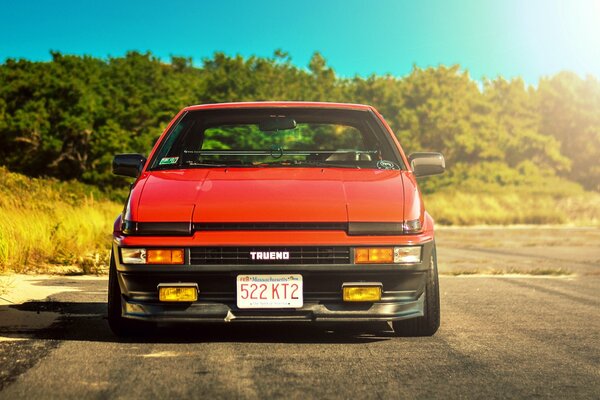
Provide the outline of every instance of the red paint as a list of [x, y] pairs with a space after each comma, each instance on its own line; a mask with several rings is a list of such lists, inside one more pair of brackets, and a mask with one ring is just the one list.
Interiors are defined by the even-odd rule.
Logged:
[[421, 194], [418, 188], [415, 176], [411, 173], [403, 173], [402, 176], [404, 187], [404, 220], [407, 221], [418, 219], [423, 223], [425, 210]]
[[382, 221], [403, 222], [403, 177], [407, 172], [384, 170], [358, 170], [339, 168], [215, 168], [150, 172], [141, 177], [133, 191], [130, 203], [130, 220], [141, 222], [250, 222], [377, 222]]
[[287, 245], [291, 246], [332, 245], [346, 246], [351, 245], [378, 245], [421, 244], [433, 240], [433, 227], [430, 221], [423, 233], [416, 235], [388, 236], [348, 236], [344, 231], [264, 231], [196, 232], [193, 236], [185, 237], [167, 237], [125, 236], [118, 234], [114, 237], [118, 245], [131, 247], [146, 246], [185, 247], [194, 246], [226, 246], [230, 245], [249, 246], [268, 246]]

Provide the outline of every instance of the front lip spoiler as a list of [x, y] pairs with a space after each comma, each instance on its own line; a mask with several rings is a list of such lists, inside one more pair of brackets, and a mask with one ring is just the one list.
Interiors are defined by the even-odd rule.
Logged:
[[126, 318], [154, 322], [209, 322], [213, 323], [244, 322], [326, 322], [391, 321], [424, 316], [424, 293], [417, 300], [409, 301], [365, 303], [319, 302], [306, 302], [302, 308], [296, 309], [266, 310], [262, 309], [250, 310], [242, 310], [233, 305], [215, 302], [197, 302], [190, 305], [175, 305], [171, 304], [139, 302], [124, 298], [122, 302], [123, 312], [122, 316]]

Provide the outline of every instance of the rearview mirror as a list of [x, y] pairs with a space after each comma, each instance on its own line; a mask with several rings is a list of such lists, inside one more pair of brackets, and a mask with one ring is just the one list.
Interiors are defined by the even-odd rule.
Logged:
[[413, 153], [409, 155], [408, 160], [415, 176], [420, 177], [429, 176], [443, 173], [445, 170], [445, 159], [441, 153], [431, 152], [422, 152], [418, 153]]
[[273, 116], [269, 118], [260, 122], [259, 125], [259, 129], [264, 132], [293, 129], [297, 126], [296, 122], [293, 118], [289, 117], [281, 116]]
[[146, 158], [139, 154], [118, 154], [113, 158], [112, 169], [113, 174], [118, 175], [132, 177], [137, 178], [141, 172], [146, 162]]

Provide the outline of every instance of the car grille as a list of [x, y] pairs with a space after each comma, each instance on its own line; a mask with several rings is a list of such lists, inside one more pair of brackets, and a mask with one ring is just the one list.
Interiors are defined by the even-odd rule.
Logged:
[[[190, 260], [192, 265], [228, 265], [293, 264], [350, 264], [350, 248], [334, 246], [329, 247], [317, 246], [310, 247], [192, 247], [190, 250]], [[289, 252], [289, 259], [263, 260], [252, 260], [250, 252]]]

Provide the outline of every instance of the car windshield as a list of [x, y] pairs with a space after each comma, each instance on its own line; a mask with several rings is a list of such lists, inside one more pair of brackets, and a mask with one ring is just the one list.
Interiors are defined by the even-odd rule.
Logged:
[[327, 109], [262, 108], [258, 109], [240, 109], [202, 110], [188, 112], [176, 123], [162, 141], [151, 163], [151, 169], [169, 169], [223, 167], [323, 167], [399, 169], [401, 164], [385, 132], [371, 113], [366, 111]]

